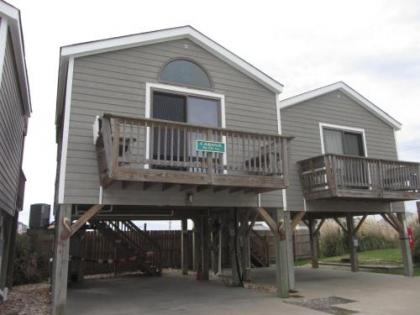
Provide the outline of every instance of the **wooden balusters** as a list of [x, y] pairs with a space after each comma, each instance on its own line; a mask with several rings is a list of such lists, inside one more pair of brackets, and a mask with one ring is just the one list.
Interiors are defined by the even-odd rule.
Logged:
[[[316, 194], [325, 198], [329, 196], [334, 196], [339, 193], [342, 196], [346, 195], [352, 198], [388, 198], [394, 200], [401, 200], [418, 199], [420, 190], [419, 175], [419, 164], [417, 163], [377, 159], [363, 157], [328, 154], [323, 156], [325, 173], [319, 165], [320, 157], [317, 157], [298, 162], [303, 190], [306, 197]], [[328, 194], [320, 195], [321, 187], [323, 178], [328, 188]]]
[[[287, 178], [287, 143], [290, 138], [272, 134], [264, 134], [227, 129], [188, 125], [183, 123], [152, 119], [134, 118], [105, 114], [102, 120], [100, 134], [102, 141], [98, 142], [102, 149], [106, 166], [102, 168], [106, 176], [111, 177], [117, 174], [130, 174], [128, 180], [138, 177], [134, 172], [140, 172], [161, 170], [196, 173], [200, 173], [217, 176], [273, 176], [272, 182], [281, 183], [274, 177]], [[225, 152], [204, 152], [196, 150], [195, 143], [198, 140], [221, 142], [225, 142]], [[260, 183], [264, 184], [264, 180], [260, 179]]]

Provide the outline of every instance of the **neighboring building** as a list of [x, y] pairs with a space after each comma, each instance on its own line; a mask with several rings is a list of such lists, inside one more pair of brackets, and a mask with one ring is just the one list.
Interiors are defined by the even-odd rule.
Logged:
[[11, 284], [11, 275], [13, 267], [14, 244], [17, 230], [18, 214], [22, 209], [25, 179], [21, 166], [28, 119], [31, 111], [29, 88], [26, 69], [23, 40], [19, 10], [0, 0], [0, 302], [7, 297], [7, 289]]

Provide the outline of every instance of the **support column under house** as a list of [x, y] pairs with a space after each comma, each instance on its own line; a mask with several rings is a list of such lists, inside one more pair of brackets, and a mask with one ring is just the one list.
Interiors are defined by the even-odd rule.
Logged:
[[187, 276], [188, 272], [188, 266], [189, 264], [188, 259], [189, 255], [188, 250], [188, 228], [187, 223], [188, 223], [186, 218], [183, 218], [181, 222], [182, 227], [181, 240], [181, 262], [182, 274]]
[[71, 215], [72, 205], [60, 205], [56, 212], [55, 234], [54, 255], [52, 275], [52, 315], [62, 315], [66, 314], [67, 285], [68, 277], [69, 251], [70, 239], [69, 232], [65, 225], [67, 223], [71, 223]]
[[276, 258], [276, 277], [277, 295], [282, 298], [287, 298], [289, 295], [289, 273], [294, 271], [289, 270], [288, 256], [287, 247], [287, 239], [286, 235], [287, 231], [284, 226], [285, 219], [284, 212], [283, 208], [278, 208], [275, 212], [275, 219], [277, 231], [273, 231], [274, 235]]
[[357, 243], [356, 232], [354, 224], [354, 219], [353, 217], [350, 213], [346, 215], [347, 231], [348, 244], [350, 253], [350, 259], [351, 271], [356, 273], [359, 269], [358, 262]]
[[404, 265], [404, 275], [410, 277], [412, 277], [414, 274], [413, 264], [413, 260], [408, 238], [407, 229], [407, 224], [406, 217], [405, 213], [398, 213], [397, 216], [398, 220], [400, 224], [399, 234], [400, 238], [400, 245], [402, 253], [402, 257]]

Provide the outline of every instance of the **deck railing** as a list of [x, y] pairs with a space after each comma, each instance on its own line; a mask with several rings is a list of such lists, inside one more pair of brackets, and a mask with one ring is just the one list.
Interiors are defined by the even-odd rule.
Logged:
[[298, 162], [301, 181], [304, 193], [307, 198], [312, 199], [322, 198], [326, 196], [333, 197], [355, 197], [401, 199], [417, 199], [420, 191], [420, 174], [419, 163], [351, 156], [330, 154], [326, 154]]
[[[104, 154], [100, 159], [105, 166], [102, 170], [112, 178], [119, 174], [131, 174], [130, 178], [134, 180], [143, 176], [136, 176], [148, 172], [152, 174], [160, 171], [162, 177], [153, 179], [153, 176], [148, 176], [148, 180], [165, 182], [169, 180], [168, 174], [183, 174], [177, 178], [172, 178], [169, 182], [189, 183], [192, 179], [185, 176], [191, 176], [203, 184], [216, 185], [222, 184], [222, 178], [229, 179], [236, 177], [243, 176], [243, 187], [252, 186], [252, 178], [273, 178], [273, 182], [265, 180], [267, 188], [271, 185], [279, 186], [279, 178], [282, 186], [287, 182], [287, 145], [290, 138], [276, 134], [266, 134], [221, 128], [213, 128], [163, 120], [139, 118], [132, 118], [106, 114], [101, 118], [100, 137], [101, 144]], [[232, 184], [227, 179], [223, 185], [240, 185], [236, 178]], [[217, 148], [211, 152], [205, 151], [212, 143]], [[207, 148], [197, 148], [197, 142], [204, 143]], [[256, 180], [255, 186], [265, 182]]]

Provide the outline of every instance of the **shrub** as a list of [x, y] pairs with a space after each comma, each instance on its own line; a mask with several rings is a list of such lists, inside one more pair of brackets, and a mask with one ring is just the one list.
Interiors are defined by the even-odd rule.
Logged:
[[19, 233], [16, 237], [16, 244], [15, 253], [14, 270], [13, 281], [14, 285], [18, 285], [22, 284], [33, 283], [43, 280], [43, 277], [42, 277], [38, 267], [45, 263], [38, 256], [32, 247], [29, 236], [26, 234], [19, 235]]
[[320, 252], [321, 256], [327, 257], [340, 256], [346, 253], [347, 247], [344, 234], [338, 226], [336, 226], [335, 222], [331, 221], [326, 221], [324, 225], [321, 230], [320, 245]]
[[398, 233], [388, 224], [382, 221], [378, 222], [372, 218], [368, 218], [363, 224], [360, 229], [358, 233], [359, 245], [359, 251], [363, 251], [372, 250], [392, 248], [398, 247], [398, 239], [399, 241]]
[[[358, 251], [375, 250], [380, 249], [393, 248], [398, 246], [398, 233], [386, 223], [381, 221], [378, 221], [374, 218], [368, 218], [363, 224], [358, 232], [357, 236], [359, 241]], [[342, 230], [333, 220], [327, 220], [321, 230], [320, 244], [321, 250], [321, 255], [325, 257], [341, 256], [349, 252], [347, 235]]]

